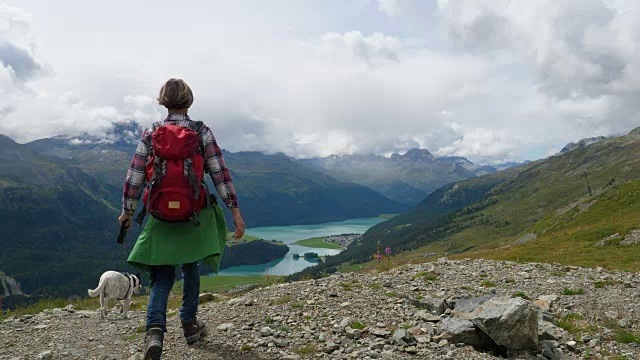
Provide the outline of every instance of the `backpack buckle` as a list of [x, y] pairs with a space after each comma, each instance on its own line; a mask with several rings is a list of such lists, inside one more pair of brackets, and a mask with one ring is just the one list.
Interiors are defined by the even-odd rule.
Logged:
[[194, 212], [189, 218], [189, 220], [195, 227], [200, 226], [200, 221], [198, 215]]

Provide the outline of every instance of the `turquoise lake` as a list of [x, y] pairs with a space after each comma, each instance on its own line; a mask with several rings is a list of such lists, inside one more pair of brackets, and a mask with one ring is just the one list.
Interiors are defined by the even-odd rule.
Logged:
[[341, 250], [331, 249], [310, 248], [305, 246], [293, 245], [296, 241], [315, 237], [353, 233], [363, 234], [371, 227], [386, 220], [377, 218], [367, 218], [351, 219], [343, 221], [309, 225], [302, 225], [259, 227], [246, 229], [247, 234], [268, 240], [279, 240], [289, 245], [289, 251], [283, 259], [279, 259], [265, 264], [257, 265], [236, 266], [227, 268], [220, 271], [219, 275], [289, 275], [317, 263], [301, 258], [297, 260], [292, 259], [295, 253], [302, 255], [306, 252], [315, 252], [322, 256], [338, 254]]

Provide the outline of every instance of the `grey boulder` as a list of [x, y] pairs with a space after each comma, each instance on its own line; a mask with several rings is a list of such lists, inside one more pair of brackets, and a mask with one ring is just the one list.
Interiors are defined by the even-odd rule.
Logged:
[[515, 350], [523, 350], [536, 349], [538, 344], [538, 317], [535, 308], [530, 302], [520, 298], [498, 297], [489, 300], [479, 307], [472, 313], [473, 319], [471, 320], [475, 326], [490, 337], [496, 344]]

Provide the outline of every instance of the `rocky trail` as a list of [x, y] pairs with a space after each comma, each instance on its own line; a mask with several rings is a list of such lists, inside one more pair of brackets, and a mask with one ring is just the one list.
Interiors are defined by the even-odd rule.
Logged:
[[[525, 264], [484, 260], [452, 260], [440, 259], [436, 262], [398, 267], [386, 272], [336, 274], [322, 279], [275, 285], [256, 289], [235, 297], [203, 293], [199, 317], [207, 323], [209, 333], [206, 339], [191, 347], [185, 344], [176, 312], [171, 310], [163, 358], [170, 359], [494, 359], [640, 359], [640, 323], [640, 275], [635, 273], [615, 273], [602, 270], [546, 264]], [[65, 309], [50, 309], [38, 314], [6, 319], [0, 326], [0, 359], [117, 359], [128, 360], [141, 359], [144, 343], [144, 311], [131, 311], [129, 319], [119, 319], [114, 311], [107, 320], [100, 321], [97, 311], [77, 311], [70, 306]]]

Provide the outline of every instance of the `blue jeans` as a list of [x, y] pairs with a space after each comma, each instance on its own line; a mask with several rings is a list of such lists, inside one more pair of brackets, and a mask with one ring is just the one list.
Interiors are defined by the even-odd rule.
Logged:
[[[175, 267], [168, 265], [161, 265], [159, 266], [151, 266], [151, 289], [147, 313], [146, 329], [148, 330], [152, 327], [161, 327], [166, 333], [166, 316], [169, 294], [173, 286], [175, 279]], [[183, 282], [183, 289], [182, 306], [180, 310], [180, 318], [183, 323], [188, 323], [193, 321], [196, 317], [199, 302], [200, 280], [199, 268], [196, 262], [181, 265], [184, 279]]]

